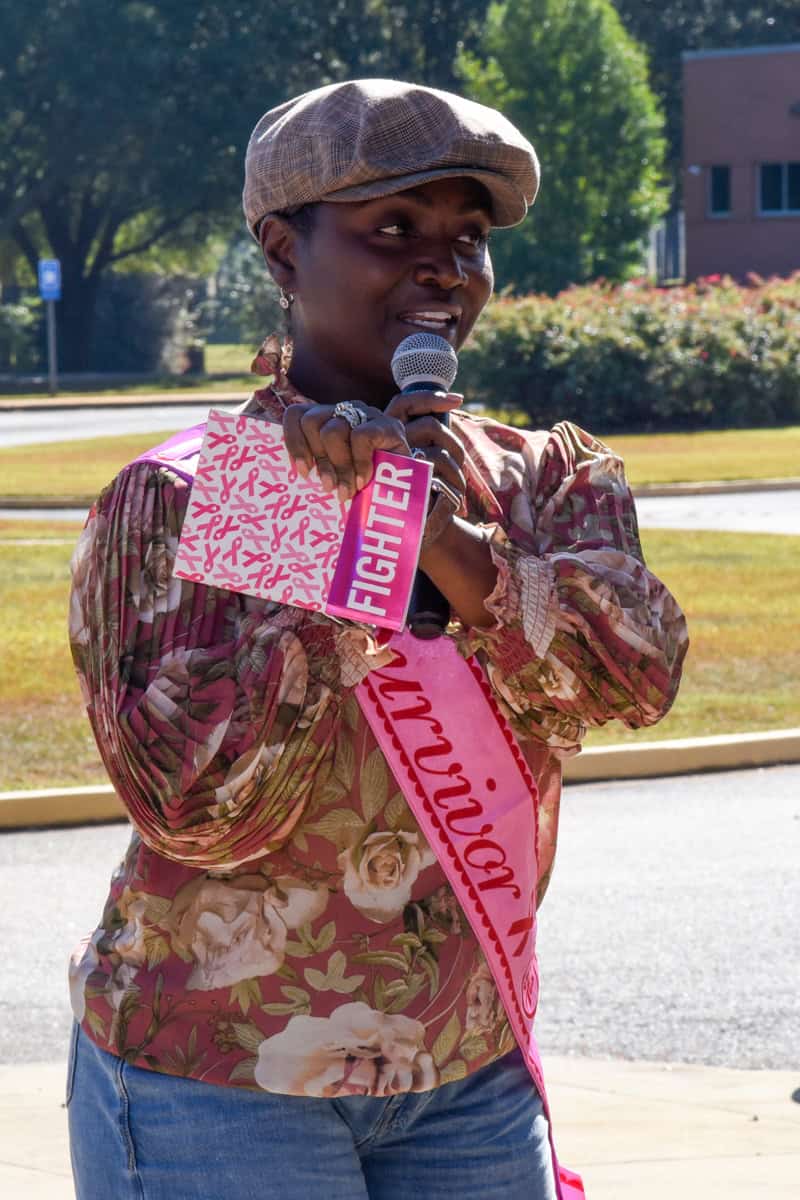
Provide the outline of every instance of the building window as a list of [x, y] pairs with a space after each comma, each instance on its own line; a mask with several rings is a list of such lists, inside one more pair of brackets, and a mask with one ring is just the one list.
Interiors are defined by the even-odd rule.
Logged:
[[764, 163], [759, 166], [759, 209], [763, 215], [788, 214], [800, 214], [800, 162], [788, 163]]
[[731, 213], [731, 174], [729, 166], [711, 166], [709, 174], [709, 213], [713, 216], [725, 216]]

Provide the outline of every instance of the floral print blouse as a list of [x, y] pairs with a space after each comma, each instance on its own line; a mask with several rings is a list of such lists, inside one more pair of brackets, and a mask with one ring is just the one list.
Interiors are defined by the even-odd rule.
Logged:
[[[97, 1045], [143, 1068], [225, 1085], [323, 1097], [356, 1094], [386, 1096], [458, 1080], [513, 1048], [513, 1038], [478, 944], [359, 709], [353, 690], [368, 671], [392, 659], [370, 628], [180, 580], [171, 570], [190, 491], [186, 482], [164, 467], [141, 463], [127, 467], [99, 496], [74, 553], [69, 636], [84, 700], [106, 769], [135, 826], [128, 852], [113, 876], [101, 923], [72, 956], [70, 982], [73, 1013]], [[675, 695], [687, 642], [684, 618], [668, 590], [645, 568], [621, 461], [607, 447], [568, 422], [543, 432], [524, 432], [484, 419], [454, 414], [451, 424], [467, 448], [467, 518], [490, 538], [499, 578], [487, 606], [497, 621], [489, 628], [467, 629], [454, 622], [448, 633], [463, 654], [478, 653], [538, 782], [540, 898], [553, 868], [561, 781], [560, 758], [577, 752], [586, 727], [616, 718], [631, 728], [651, 724], [666, 713]], [[274, 361], [270, 386], [255, 394], [244, 410], [273, 420], [298, 397]]]

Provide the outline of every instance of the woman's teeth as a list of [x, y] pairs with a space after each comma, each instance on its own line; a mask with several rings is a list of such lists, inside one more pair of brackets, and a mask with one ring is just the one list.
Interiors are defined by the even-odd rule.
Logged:
[[454, 319], [450, 314], [435, 312], [419, 312], [421, 313], [406, 314], [401, 318], [404, 322], [426, 328], [437, 329], [441, 329], [446, 327], [452, 323]]

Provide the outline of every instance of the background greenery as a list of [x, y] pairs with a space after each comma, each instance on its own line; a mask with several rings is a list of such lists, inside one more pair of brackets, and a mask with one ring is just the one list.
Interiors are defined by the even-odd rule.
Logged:
[[[328, 82], [371, 74], [409, 78], [502, 104], [539, 149], [544, 165], [544, 187], [531, 220], [495, 240], [499, 287], [552, 293], [600, 274], [619, 282], [641, 268], [646, 227], [680, 192], [680, 94], [682, 50], [800, 41], [798, 0], [669, 0], [655, 7], [647, 0], [442, 0], [292, 0], [255, 0], [245, 8], [199, 1], [0, 0], [0, 302], [14, 306], [32, 290], [37, 259], [55, 255], [63, 265], [63, 298], [58, 307], [62, 371], [128, 369], [127, 346], [138, 370], [185, 369], [198, 340], [239, 341], [270, 317], [266, 292], [250, 287], [257, 251], [243, 236], [239, 204], [243, 148], [257, 116], [287, 97]], [[32, 337], [17, 337], [27, 318], [18, 312], [0, 314], [0, 371], [28, 371], [44, 362], [39, 304]], [[204, 291], [208, 277], [216, 279], [209, 304]], [[175, 281], [167, 290], [152, 279]]]
[[525, 423], [541, 428], [567, 417], [593, 430], [720, 428], [789, 423], [800, 420], [800, 272], [787, 280], [753, 281], [747, 288], [718, 277], [680, 288], [655, 288], [640, 280], [615, 288], [603, 283], [571, 288], [554, 298], [535, 296], [499, 299], [484, 313], [468, 346], [461, 350], [458, 386], [490, 408], [516, 412]]
[[490, 5], [478, 52], [462, 52], [459, 63], [468, 94], [501, 111], [533, 139], [542, 165], [543, 181], [532, 219], [494, 236], [493, 256], [499, 287], [511, 286], [517, 294], [539, 289], [553, 294], [569, 284], [602, 276], [622, 280], [641, 267], [643, 242], [651, 226], [668, 207], [664, 175], [663, 115], [648, 82], [646, 55], [625, 30], [610, 0], [510, 0]]

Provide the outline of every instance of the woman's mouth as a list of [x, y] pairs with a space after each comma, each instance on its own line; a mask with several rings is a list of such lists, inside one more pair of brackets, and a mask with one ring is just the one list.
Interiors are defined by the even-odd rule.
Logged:
[[443, 309], [433, 308], [424, 310], [416, 310], [399, 314], [398, 319], [404, 324], [438, 333], [444, 333], [456, 327], [460, 314]]

